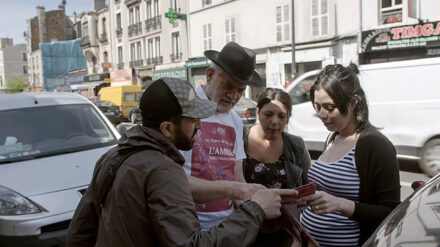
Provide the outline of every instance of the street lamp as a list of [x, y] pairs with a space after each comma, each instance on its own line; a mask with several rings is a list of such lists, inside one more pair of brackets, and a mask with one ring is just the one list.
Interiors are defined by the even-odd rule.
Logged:
[[292, 79], [292, 82], [296, 75], [296, 71], [295, 56], [295, 23], [294, 18], [295, 20], [294, 7], [294, 0], [292, 0], [291, 3], [291, 29], [292, 45], [291, 43], [292, 50], [292, 54], [291, 73], [291, 81]]

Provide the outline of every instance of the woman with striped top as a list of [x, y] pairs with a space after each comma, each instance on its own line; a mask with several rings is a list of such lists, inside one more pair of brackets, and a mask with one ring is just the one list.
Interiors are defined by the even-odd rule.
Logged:
[[400, 197], [399, 170], [394, 147], [388, 139], [369, 123], [366, 97], [357, 76], [359, 72], [356, 65], [351, 64], [347, 67], [338, 64], [326, 66], [319, 74], [310, 92], [310, 96], [317, 116], [332, 134], [328, 138], [324, 152], [312, 166], [309, 171], [308, 176], [309, 181], [315, 180], [317, 184], [317, 192], [313, 195], [301, 198], [302, 201], [308, 201], [309, 207], [304, 210], [301, 221], [304, 226], [321, 246], [361, 246], [392, 209], [400, 203]]

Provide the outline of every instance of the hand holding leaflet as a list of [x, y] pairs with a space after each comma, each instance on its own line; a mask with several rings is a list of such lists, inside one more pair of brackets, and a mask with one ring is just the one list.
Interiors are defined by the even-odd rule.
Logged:
[[294, 188], [297, 192], [298, 190], [298, 194], [293, 196], [291, 195], [282, 196], [281, 201], [283, 203], [296, 203], [299, 198], [310, 195], [314, 194], [316, 191], [316, 182], [314, 181], [304, 185]]

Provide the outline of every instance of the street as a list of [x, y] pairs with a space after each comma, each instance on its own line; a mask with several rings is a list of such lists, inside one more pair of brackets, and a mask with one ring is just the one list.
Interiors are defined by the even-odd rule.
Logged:
[[399, 160], [400, 171], [401, 197], [402, 202], [407, 196], [411, 194], [413, 190], [411, 187], [412, 182], [417, 181], [423, 181], [427, 182], [430, 178], [427, 176], [419, 169], [417, 161]]

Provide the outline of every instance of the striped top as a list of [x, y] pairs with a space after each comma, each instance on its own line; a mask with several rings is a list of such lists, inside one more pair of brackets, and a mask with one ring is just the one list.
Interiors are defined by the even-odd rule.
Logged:
[[[355, 201], [359, 201], [359, 189], [360, 181], [354, 159], [355, 147], [340, 159], [334, 162], [328, 163], [318, 159], [310, 169], [308, 175], [309, 182], [315, 180], [317, 184], [317, 190], [323, 191], [335, 196], [344, 198]], [[352, 220], [338, 212], [321, 215], [313, 214], [309, 206], [303, 212], [301, 223], [313, 237], [321, 246], [358, 246], [360, 231], [360, 225], [358, 221]]]

